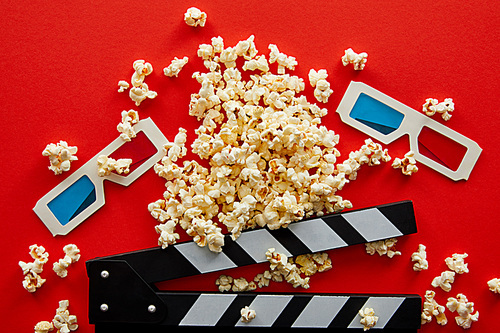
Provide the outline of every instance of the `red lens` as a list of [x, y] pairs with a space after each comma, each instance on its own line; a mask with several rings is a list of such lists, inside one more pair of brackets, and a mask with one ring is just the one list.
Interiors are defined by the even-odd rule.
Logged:
[[467, 151], [467, 148], [459, 143], [435, 131], [428, 127], [424, 126], [418, 136], [418, 147], [420, 154], [425, 156], [444, 166], [453, 171], [456, 171], [460, 165]]

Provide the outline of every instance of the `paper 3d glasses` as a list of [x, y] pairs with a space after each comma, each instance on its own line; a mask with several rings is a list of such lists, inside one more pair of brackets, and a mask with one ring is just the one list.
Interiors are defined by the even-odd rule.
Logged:
[[120, 175], [115, 173], [102, 177], [98, 175], [97, 158], [102, 155], [110, 156], [127, 144], [131, 144], [118, 137], [106, 147], [39, 200], [33, 209], [53, 235], [65, 235], [81, 223], [105, 204], [104, 187], [104, 181], [107, 180], [124, 186], [128, 186], [142, 175], [164, 156], [163, 147], [168, 141], [151, 119], [147, 118], [140, 121], [134, 126], [137, 136], [132, 142], [137, 145], [135, 153], [139, 152], [139, 160], [134, 161], [129, 174]]
[[409, 135], [410, 149], [414, 152], [414, 156], [417, 161], [456, 181], [462, 179], [467, 180], [482, 150], [477, 143], [419, 112], [363, 83], [351, 81], [337, 109], [343, 122], [386, 144], [388, 144], [405, 135]]

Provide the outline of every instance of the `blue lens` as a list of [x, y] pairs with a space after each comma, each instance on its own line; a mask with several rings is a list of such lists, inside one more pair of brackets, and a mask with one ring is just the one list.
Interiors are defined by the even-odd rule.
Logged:
[[350, 113], [350, 117], [360, 122], [385, 135], [389, 134], [398, 129], [402, 122], [405, 115], [372, 97], [361, 92]]
[[73, 219], [94, 202], [96, 201], [96, 191], [94, 185], [88, 176], [84, 175], [76, 181], [54, 199], [48, 203], [48, 207], [57, 219], [62, 225], [65, 225]]

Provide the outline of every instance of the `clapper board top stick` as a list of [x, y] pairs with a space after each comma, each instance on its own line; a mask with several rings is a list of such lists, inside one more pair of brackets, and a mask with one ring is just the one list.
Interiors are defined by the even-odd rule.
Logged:
[[[213, 253], [191, 241], [176, 244], [165, 249], [158, 247], [93, 259], [86, 262], [89, 281], [89, 322], [95, 325], [96, 332], [124, 332], [130, 330], [149, 332], [164, 332], [166, 327], [187, 328], [197, 327], [210, 328], [277, 328], [296, 329], [327, 328], [339, 330], [355, 331], [362, 328], [358, 311], [366, 307], [373, 307], [379, 319], [375, 327], [388, 332], [396, 328], [400, 332], [415, 332], [420, 326], [421, 298], [417, 295], [368, 295], [323, 293], [319, 294], [301, 293], [260, 294], [255, 292], [233, 293], [158, 291], [154, 283], [254, 264], [267, 261], [264, 253], [270, 248], [291, 257], [411, 234], [417, 231], [412, 201], [403, 201], [294, 222], [287, 228], [272, 230], [265, 228], [244, 231], [235, 242], [226, 234], [225, 244], [221, 253]], [[255, 310], [258, 316], [247, 324], [240, 321], [240, 309], [247, 306]]]

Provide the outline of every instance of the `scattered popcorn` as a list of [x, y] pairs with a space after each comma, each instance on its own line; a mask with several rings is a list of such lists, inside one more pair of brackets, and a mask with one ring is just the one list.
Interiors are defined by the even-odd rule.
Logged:
[[44, 321], [40, 321], [35, 325], [34, 330], [35, 333], [47, 333], [51, 331], [53, 331], [54, 327], [52, 323], [53, 322]]
[[329, 258], [327, 253], [316, 253], [312, 254], [299, 255], [295, 260], [295, 263], [300, 266], [300, 271], [307, 276], [311, 276], [319, 272], [329, 271], [332, 267], [332, 263], [330, 258]]
[[451, 289], [452, 285], [450, 285], [454, 282], [455, 276], [455, 272], [451, 271], [445, 271], [441, 273], [441, 275], [434, 278], [431, 284], [434, 287], [439, 287], [448, 293]]
[[252, 320], [256, 317], [256, 313], [255, 310], [250, 309], [248, 306], [245, 306], [245, 307], [241, 309], [241, 321], [247, 323], [245, 322], [249, 322]]
[[431, 290], [427, 290], [424, 297], [423, 310], [421, 316], [421, 324], [425, 324], [431, 322], [433, 317], [435, 317], [439, 325], [446, 325], [448, 321], [446, 316], [444, 312], [445, 311], [445, 307], [437, 303], [434, 298], [435, 296], [435, 292]]
[[46, 281], [46, 280], [42, 278], [36, 273], [31, 271], [31, 272], [27, 273], [25, 276], [23, 283], [24, 290], [25, 288], [28, 292], [33, 293], [34, 292], [43, 285]]
[[50, 163], [49, 170], [53, 171], [56, 176], [70, 170], [71, 164], [72, 161], [79, 160], [75, 155], [78, 150], [76, 146], [69, 146], [66, 141], [60, 141], [56, 144], [52, 143], [48, 144], [42, 153], [43, 156], [48, 156]]
[[117, 130], [121, 133], [120, 136], [124, 141], [131, 141], [131, 139], [136, 137], [136, 133], [133, 127], [133, 125], [137, 124], [139, 120], [139, 116], [137, 111], [131, 109], [131, 110], [127, 111], [125, 110], [121, 112], [122, 121], [117, 126]]
[[500, 279], [498, 278], [494, 278], [490, 280], [487, 283], [488, 286], [490, 291], [491, 291], [494, 293], [500, 294]]
[[327, 103], [329, 98], [333, 91], [330, 87], [330, 83], [326, 79], [328, 76], [326, 69], [321, 69], [318, 71], [311, 69], [309, 73], [309, 80], [312, 87], [315, 87], [314, 95], [319, 102]]
[[36, 259], [35, 260], [34, 262], [26, 263], [22, 261], [19, 261], [19, 266], [20, 266], [22, 270], [24, 275], [29, 274], [27, 273], [33, 272], [39, 274], [43, 271], [43, 263]]
[[396, 157], [392, 163], [392, 167], [395, 169], [401, 169], [402, 173], [406, 175], [410, 176], [418, 171], [418, 167], [416, 165], [416, 161], [414, 157], [414, 153], [413, 151], [409, 151], [403, 156], [405, 157], [401, 159]]
[[189, 7], [184, 15], [184, 20], [187, 25], [195, 27], [199, 26], [204, 27], [205, 25], [207, 16], [205, 12], [203, 12], [197, 8], [195, 7]]
[[475, 314], [471, 314], [474, 312], [474, 303], [467, 300], [466, 296], [462, 294], [458, 294], [457, 298], [449, 297], [446, 306], [451, 312], [457, 312], [458, 316], [455, 317], [456, 323], [461, 327], [465, 329], [470, 329], [472, 322], [478, 321], [479, 313], [477, 310]]
[[344, 66], [346, 66], [350, 63], [353, 64], [355, 70], [363, 70], [367, 61], [367, 56], [368, 56], [366, 52], [363, 52], [358, 54], [355, 52], [350, 48], [349, 48], [345, 50], [345, 54], [343, 55], [341, 59]]
[[120, 159], [116, 160], [105, 155], [102, 155], [97, 158], [98, 176], [102, 177], [110, 175], [113, 171], [119, 174], [125, 174], [129, 173], [129, 169], [132, 162], [132, 159]]
[[273, 276], [271, 272], [267, 270], [263, 273], [260, 273], [255, 276], [254, 278], [254, 282], [256, 282], [258, 287], [261, 288], [269, 286], [269, 282], [272, 280]]
[[69, 245], [64, 246], [63, 250], [65, 254], [64, 258], [60, 259], [56, 262], [54, 262], [53, 267], [54, 272], [61, 278], [65, 278], [67, 275], [67, 268], [72, 264], [76, 262], [80, 259], [81, 255], [80, 256], [80, 251], [76, 245], [72, 244], [67, 244]]
[[44, 264], [48, 261], [49, 253], [47, 252], [43, 246], [39, 246], [36, 244], [29, 246], [30, 251], [30, 255], [33, 259], [37, 260], [41, 263]]
[[140, 59], [133, 62], [133, 66], [134, 72], [132, 76], [131, 80], [133, 87], [141, 87], [144, 83], [145, 77], [149, 75], [153, 72], [153, 68], [151, 64], [149, 62], [145, 62], [145, 60]]
[[59, 259], [59, 261], [54, 263], [53, 265], [53, 269], [54, 271], [59, 277], [64, 278], [67, 276], [67, 268], [69, 267], [70, 263], [71, 262], [66, 261], [63, 259]]
[[[200, 85], [199, 91], [190, 95], [189, 115], [196, 117], [202, 124], [194, 131], [197, 136], [191, 145], [192, 152], [208, 162], [208, 166], [203, 166], [195, 161], [179, 160], [187, 154], [185, 130], [180, 129], [176, 139], [165, 147], [165, 157], [154, 166], [155, 173], [166, 180], [164, 197], [147, 206], [151, 215], [161, 223], [172, 221], [190, 234], [200, 246], [206, 246], [217, 253], [223, 245], [222, 227], [226, 227], [234, 241], [240, 236], [241, 231], [258, 227], [267, 227], [272, 230], [288, 226], [292, 222], [315, 215], [320, 216], [353, 207], [351, 203], [338, 194], [345, 184], [355, 179], [362, 164], [377, 165], [390, 159], [386, 149], [368, 139], [359, 151], [352, 152], [344, 163], [336, 166], [340, 152], [335, 148], [339, 141], [339, 135], [321, 125], [321, 118], [327, 114], [327, 110], [307, 101], [307, 97], [299, 95], [305, 88], [304, 79], [288, 74], [275, 74], [270, 71], [265, 56], [257, 54], [253, 35], [233, 46], [226, 46], [220, 36], [211, 39], [211, 43], [200, 44], [197, 52], [208, 72], [195, 72], [192, 76]], [[281, 54], [272, 43], [269, 63], [278, 62], [280, 73], [286, 68], [292, 69], [296, 64], [295, 58]], [[164, 246], [176, 241], [172, 223], [158, 242]], [[243, 80], [243, 70], [260, 70], [250, 74], [248, 80]], [[241, 56], [246, 60], [242, 70], [235, 61]], [[161, 227], [156, 230], [161, 234]]]
[[390, 239], [383, 240], [372, 242], [370, 242], [365, 244], [366, 248], [366, 252], [371, 255], [377, 253], [381, 256], [386, 255], [390, 258], [392, 258], [397, 255], [401, 255], [401, 251], [396, 251], [395, 247], [397, 240], [398, 239], [392, 238]]
[[428, 268], [428, 263], [427, 259], [426, 246], [422, 244], [419, 244], [418, 249], [419, 250], [415, 252], [411, 255], [411, 259], [414, 263], [413, 268], [414, 271], [418, 271], [427, 270]]
[[253, 291], [257, 288], [256, 284], [252, 281], [248, 282], [245, 278], [241, 277], [242, 278], [233, 279], [232, 291], [235, 292]]
[[366, 308], [363, 310], [359, 310], [359, 314], [362, 318], [361, 317], [360, 323], [364, 326], [363, 330], [366, 331], [372, 328], [377, 324], [378, 318], [375, 314], [373, 308]]
[[[129, 96], [135, 103], [137, 107], [147, 98], [154, 99], [157, 95], [156, 91], [149, 90], [148, 85], [144, 81], [146, 76], [150, 75], [152, 73], [153, 69], [152, 65], [144, 60], [140, 59], [133, 62], [134, 72], [131, 79], [132, 88], [129, 91]], [[129, 88], [130, 84], [122, 79], [119, 83], [119, 87], [118, 92], [122, 92]]]
[[33, 293], [47, 281], [39, 276], [43, 271], [43, 266], [48, 260], [49, 254], [45, 250], [44, 246], [39, 246], [36, 244], [32, 244], [34, 245], [29, 246], [30, 251], [30, 255], [35, 261], [27, 263], [23, 261], [19, 261], [18, 263], [22, 270], [24, 275], [23, 286], [28, 292]]
[[222, 275], [216, 280], [216, 284], [218, 287], [220, 292], [230, 291], [232, 288], [233, 278], [230, 276]]
[[298, 64], [295, 58], [296, 57], [288, 56], [285, 54], [280, 52], [278, 48], [275, 44], [269, 44], [268, 48], [270, 49], [269, 62], [269, 63], [273, 64], [271, 63], [277, 62], [278, 64], [278, 71], [277, 69], [278, 74], [285, 74], [285, 68], [287, 68], [291, 70], [294, 70], [296, 65]]
[[130, 89], [129, 94], [130, 98], [135, 102], [136, 106], [139, 106], [143, 100], [144, 101], [147, 98], [154, 99], [157, 95], [156, 91], [151, 91], [146, 83], [144, 83], [139, 87], [134, 87]]
[[426, 115], [430, 117], [437, 113], [441, 114], [442, 118], [447, 121], [451, 118], [452, 114], [451, 114], [454, 110], [454, 104], [452, 98], [446, 98], [443, 102], [439, 102], [437, 99], [429, 98], [428, 97], [422, 107], [422, 110]]
[[300, 275], [301, 271], [296, 265], [289, 261], [286, 255], [276, 252], [274, 248], [270, 248], [266, 253], [266, 257], [270, 264], [271, 271], [277, 272], [283, 276], [288, 283], [292, 284], [293, 287], [296, 288], [300, 286], [305, 289], [309, 289], [309, 283], [310, 277], [302, 278]]
[[53, 319], [54, 326], [58, 331], [58, 333], [69, 333], [70, 331], [74, 331], [78, 328], [77, 319], [76, 315], [70, 315], [68, 310], [69, 302], [68, 300], [63, 300], [59, 302], [59, 306]]
[[254, 277], [253, 282], [249, 282], [244, 278], [234, 279], [230, 276], [222, 275], [216, 280], [216, 284], [220, 292], [233, 291], [250, 291], [269, 286], [270, 281], [281, 282], [284, 280], [296, 287], [301, 286], [306, 289], [309, 288], [309, 277], [303, 279], [300, 275], [301, 272], [308, 276], [310, 276], [318, 272], [325, 272], [332, 268], [330, 259], [327, 253], [317, 253], [297, 256], [294, 263], [292, 258], [288, 258], [284, 255], [276, 252], [271, 248], [266, 253], [266, 257], [270, 264], [270, 269], [258, 274]]
[[173, 77], [173, 76], [177, 77], [179, 73], [182, 69], [188, 62], [189, 58], [186, 56], [179, 60], [176, 56], [171, 62], [171, 64], [163, 69], [165, 75], [169, 77]]
[[216, 280], [216, 284], [220, 292], [232, 291], [236, 292], [252, 291], [258, 288], [254, 281], [247, 281], [244, 277], [236, 278], [236, 279], [230, 276], [222, 275]]
[[449, 269], [453, 271], [458, 274], [469, 273], [468, 264], [464, 263], [464, 259], [469, 256], [468, 255], [467, 253], [461, 254], [454, 253], [452, 256], [445, 259], [445, 262]]
[[129, 88], [130, 86], [128, 82], [124, 80], [120, 80], [118, 83], [119, 88], [118, 91], [119, 92], [123, 92]]

